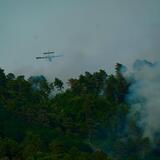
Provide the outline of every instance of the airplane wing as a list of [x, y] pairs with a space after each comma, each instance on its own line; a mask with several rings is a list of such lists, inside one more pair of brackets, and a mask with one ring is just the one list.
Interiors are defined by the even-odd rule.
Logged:
[[54, 54], [56, 52], [45, 52], [42, 54]]
[[62, 57], [64, 55], [48, 55], [46, 56], [36, 57], [36, 59], [49, 59], [47, 60], [52, 61], [52, 59], [58, 57]]
[[36, 57], [36, 59], [47, 59], [49, 57]]
[[64, 55], [56, 55], [54, 56], [54, 55], [49, 57], [53, 58], [58, 57], [62, 57]]

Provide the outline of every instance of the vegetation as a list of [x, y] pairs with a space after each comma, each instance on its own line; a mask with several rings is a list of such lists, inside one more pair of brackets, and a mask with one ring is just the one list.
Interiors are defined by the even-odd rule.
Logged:
[[0, 70], [0, 160], [148, 160], [158, 160], [160, 156], [160, 152], [158, 149], [158, 143], [153, 147], [150, 141], [147, 137], [143, 137], [142, 131], [137, 125], [136, 117], [129, 117], [129, 105], [124, 101], [127, 94], [130, 83], [126, 81], [121, 72], [123, 65], [117, 63], [115, 75], [109, 75], [103, 70], [101, 70], [92, 74], [87, 72], [76, 79], [70, 79], [68, 83], [69, 87], [64, 91], [63, 82], [56, 77], [53, 83], [49, 83], [44, 76], [33, 76], [26, 80], [24, 76], [16, 76], [10, 72], [7, 76], [1, 68]]

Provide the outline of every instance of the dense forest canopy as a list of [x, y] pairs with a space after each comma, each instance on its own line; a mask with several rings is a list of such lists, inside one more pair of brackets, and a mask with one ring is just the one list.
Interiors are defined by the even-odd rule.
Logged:
[[157, 138], [154, 142], [147, 137], [143, 135], [143, 130], [138, 124], [138, 114], [130, 114], [130, 105], [126, 100], [131, 84], [134, 83], [134, 78], [127, 80], [122, 73], [126, 71], [126, 68], [121, 64], [117, 63], [115, 67], [115, 74], [109, 76], [103, 69], [93, 73], [86, 72], [78, 77], [69, 79], [68, 84], [68, 88], [64, 89], [62, 80], [56, 78], [50, 84], [44, 76], [32, 76], [27, 79], [22, 75], [16, 77], [13, 73], [5, 74], [3, 69], [0, 69], [0, 159], [7, 160], [158, 160], [160, 156], [160, 142]]

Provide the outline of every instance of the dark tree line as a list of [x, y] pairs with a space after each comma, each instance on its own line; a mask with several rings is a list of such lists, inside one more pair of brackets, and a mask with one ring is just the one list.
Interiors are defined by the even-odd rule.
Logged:
[[69, 87], [64, 90], [63, 83], [60, 79], [56, 78], [50, 84], [44, 76], [33, 76], [26, 80], [23, 75], [19, 76], [15, 76], [14, 74], [10, 73], [6, 75], [2, 69], [0, 69], [0, 159], [7, 160], [91, 160], [155, 160], [159, 158], [158, 142], [154, 149], [152, 146], [149, 139], [142, 136], [142, 130], [137, 126], [136, 117], [128, 118], [129, 110], [129, 105], [124, 101], [127, 94], [130, 84], [123, 76], [122, 72], [126, 68], [120, 64], [116, 64], [114, 75], [109, 75], [103, 70], [93, 73], [86, 72], [75, 79], [71, 78], [68, 82]]

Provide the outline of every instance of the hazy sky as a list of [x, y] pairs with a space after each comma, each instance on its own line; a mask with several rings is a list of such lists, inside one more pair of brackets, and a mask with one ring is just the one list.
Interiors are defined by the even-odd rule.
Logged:
[[[0, 0], [0, 67], [4, 68], [7, 72], [11, 72], [28, 75], [33, 74], [45, 74], [49, 78], [57, 76], [63, 79], [66, 79], [79, 74], [87, 70], [92, 72], [100, 69], [104, 69], [108, 72], [113, 72], [114, 63], [119, 62], [128, 65], [138, 58], [144, 58], [150, 60], [158, 60], [160, 56], [160, 0]], [[51, 63], [42, 60], [37, 61], [35, 57], [48, 50], [55, 50], [59, 54], [63, 54], [65, 57], [57, 58]]]

